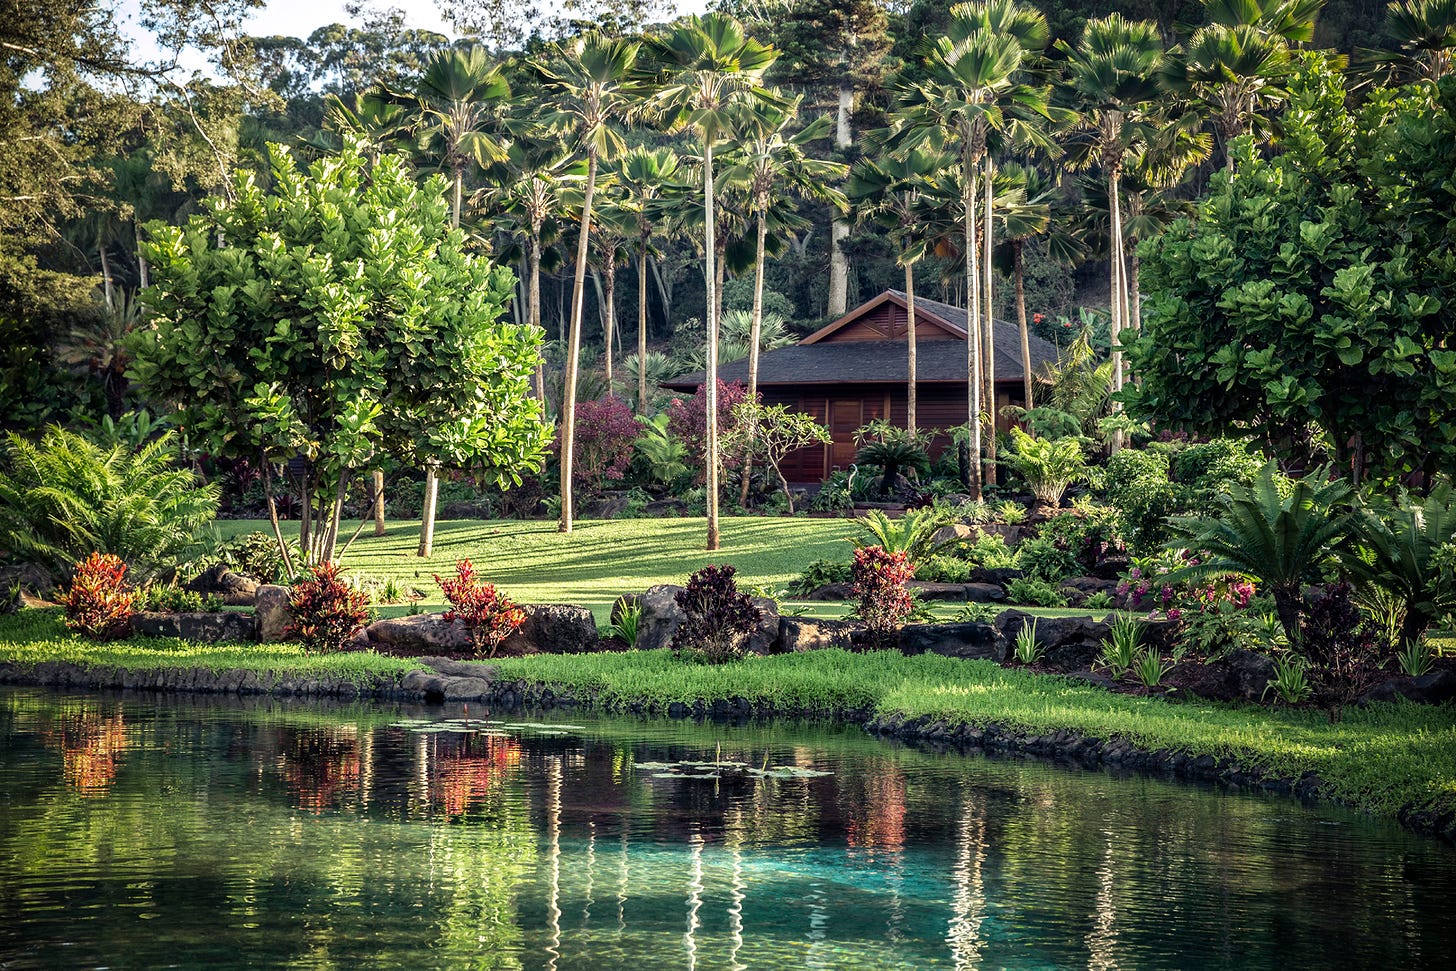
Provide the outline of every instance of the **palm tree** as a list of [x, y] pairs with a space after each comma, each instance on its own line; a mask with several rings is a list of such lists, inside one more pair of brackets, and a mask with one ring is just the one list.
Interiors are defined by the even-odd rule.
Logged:
[[630, 86], [640, 45], [636, 42], [589, 32], [557, 49], [557, 60], [537, 66], [558, 101], [546, 119], [557, 129], [569, 130], [580, 139], [587, 165], [580, 218], [565, 371], [560, 433], [561, 505], [558, 529], [571, 533], [574, 515], [572, 485], [577, 375], [579, 365], [586, 268], [599, 160], [614, 157], [624, 144], [610, 123], [627, 113]]
[[646, 348], [648, 325], [647, 288], [648, 259], [652, 251], [652, 238], [660, 232], [665, 220], [667, 200], [684, 187], [676, 181], [679, 165], [676, 154], [669, 149], [651, 149], [636, 146], [621, 157], [612, 172], [625, 193], [625, 205], [635, 221], [638, 265], [638, 334], [636, 359], [638, 384], [637, 407], [639, 413], [644, 411], [648, 400], [647, 385], [648, 352]]
[[120, 419], [125, 410], [125, 394], [128, 384], [126, 373], [130, 360], [129, 347], [131, 336], [142, 319], [142, 304], [136, 293], [123, 290], [100, 309], [99, 313], [74, 324], [68, 333], [57, 343], [56, 356], [63, 363], [82, 368], [100, 378], [107, 405], [107, 412], [113, 420]]
[[[1105, 18], [1088, 21], [1076, 49], [1060, 41], [1057, 46], [1066, 56], [1066, 82], [1080, 116], [1068, 162], [1074, 166], [1097, 166], [1105, 179], [1109, 208], [1110, 308], [1111, 312], [1113, 391], [1123, 388], [1122, 350], [1117, 335], [1130, 322], [1120, 185], [1128, 154], [1133, 144], [1150, 136], [1145, 111], [1158, 94], [1156, 75], [1164, 52], [1156, 25], [1149, 21], [1131, 22], [1114, 13]], [[1121, 446], [1121, 433], [1116, 433], [1112, 448]]]
[[922, 149], [914, 149], [902, 155], [884, 153], [874, 158], [863, 158], [852, 167], [846, 192], [857, 212], [860, 221], [870, 223], [887, 234], [897, 245], [896, 262], [904, 268], [907, 315], [907, 406], [906, 429], [912, 433], [917, 427], [917, 350], [914, 265], [928, 253], [930, 236], [925, 225], [924, 201], [933, 194], [935, 178], [953, 163], [947, 155]]
[[614, 377], [613, 339], [616, 332], [615, 296], [617, 267], [625, 262], [628, 252], [626, 247], [636, 227], [634, 216], [619, 185], [611, 180], [603, 187], [607, 193], [598, 199], [594, 216], [594, 231], [592, 235], [592, 248], [597, 252], [597, 264], [603, 282], [604, 302], [602, 312], [603, 332], [605, 345], [604, 358], [605, 377], [609, 388], [613, 387]]
[[[1014, 0], [979, 0], [973, 3], [961, 3], [951, 8], [951, 21], [946, 34], [957, 42], [978, 31], [1014, 38], [1023, 50], [1022, 71], [1037, 68], [1049, 38], [1049, 27], [1044, 15], [1037, 9]], [[993, 283], [995, 152], [987, 151], [983, 158], [982, 189], [984, 193], [981, 234], [983, 354], [983, 393], [991, 418], [990, 434], [987, 440], [987, 474], [993, 483], [996, 478], [995, 396], [995, 341]], [[999, 136], [1002, 150], [1015, 143], [1035, 142], [1051, 151], [1053, 147], [1038, 122], [1047, 120], [1035, 113], [1018, 115], [1012, 112], [1006, 116], [1004, 125], [992, 134], [993, 140]]]
[[772, 48], [745, 36], [742, 24], [730, 15], [712, 13], [686, 18], [665, 34], [648, 40], [661, 86], [654, 99], [673, 127], [692, 127], [699, 135], [702, 153], [707, 334], [706, 403], [706, 437], [707, 549], [719, 549], [718, 503], [719, 459], [717, 390], [717, 354], [718, 326], [715, 261], [713, 146], [733, 129], [742, 105], [753, 100], [774, 100], [763, 88], [762, 77], [778, 56]]
[[1451, 73], [1453, 66], [1453, 53], [1456, 49], [1456, 0], [1396, 0], [1387, 5], [1386, 31], [1397, 41], [1403, 53], [1384, 59], [1396, 61], [1403, 75], [1413, 78], [1435, 81]]
[[[496, 65], [491, 64], [483, 47], [475, 46], [465, 49], [449, 49], [432, 55], [414, 92], [397, 92], [381, 84], [369, 97], [369, 122], [382, 128], [391, 116], [386, 106], [395, 104], [404, 110], [405, 130], [414, 135], [418, 150], [452, 175], [451, 227], [460, 228], [465, 171], [505, 158], [506, 149], [500, 134], [500, 115], [510, 95], [509, 85]], [[418, 556], [427, 557], [432, 553], [438, 490], [439, 463], [427, 462]]]
[[921, 80], [901, 75], [896, 84], [900, 109], [894, 146], [906, 150], [925, 145], [954, 151], [960, 170], [968, 324], [967, 357], [970, 438], [969, 489], [977, 499], [982, 490], [983, 391], [982, 268], [977, 243], [977, 213], [978, 173], [986, 158], [992, 133], [1007, 132], [1015, 120], [1047, 111], [1046, 90], [1015, 80], [1027, 54], [1015, 37], [978, 26], [958, 42], [942, 36], [931, 43]]

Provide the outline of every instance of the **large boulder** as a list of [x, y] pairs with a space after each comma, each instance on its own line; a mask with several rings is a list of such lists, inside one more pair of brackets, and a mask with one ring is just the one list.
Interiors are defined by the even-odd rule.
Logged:
[[976, 582], [964, 584], [965, 599], [970, 602], [977, 603], [993, 603], [1007, 600], [1007, 593], [1005, 587], [995, 583], [982, 583]]
[[1442, 669], [1413, 678], [1402, 675], [1378, 685], [1366, 692], [1359, 700], [1362, 705], [1371, 702], [1404, 700], [1429, 704], [1440, 704], [1456, 699], [1456, 671]]
[[592, 611], [585, 607], [563, 604], [523, 604], [522, 608], [526, 613], [526, 619], [520, 628], [502, 643], [500, 652], [507, 655], [537, 653], [585, 653], [600, 649], [600, 636]]
[[1095, 621], [1090, 617], [1036, 617], [1021, 611], [1007, 610], [996, 618], [995, 625], [1002, 642], [1002, 649], [1009, 652], [1023, 626], [1034, 622], [1036, 639], [1044, 648], [1043, 661], [1051, 666], [1068, 671], [1088, 669], [1102, 651], [1104, 641], [1110, 637], [1110, 628], [1107, 624]]
[[1219, 701], [1259, 701], [1265, 697], [1267, 686], [1276, 673], [1274, 662], [1269, 656], [1252, 651], [1237, 648], [1210, 662], [1185, 661], [1175, 665], [1168, 673], [1166, 682], [1188, 694]]
[[899, 650], [907, 655], [934, 653], [955, 658], [1005, 660], [1006, 646], [993, 625], [977, 622], [940, 624], [914, 624], [903, 627], [899, 633], [897, 643]]
[[257, 624], [253, 614], [238, 611], [159, 613], [147, 612], [134, 614], [132, 618], [133, 634], [154, 637], [172, 637], [200, 643], [235, 642], [252, 642], [257, 640]]
[[463, 624], [456, 621], [446, 622], [442, 613], [428, 613], [380, 620], [370, 625], [365, 632], [368, 645], [395, 653], [421, 656], [468, 653], [474, 651], [471, 639]]
[[853, 585], [849, 583], [831, 583], [820, 586], [808, 594], [804, 599], [812, 601], [825, 601], [834, 602], [854, 599]]
[[38, 563], [23, 563], [16, 565], [0, 568], [0, 593], [8, 592], [12, 587], [19, 587], [23, 595], [46, 601], [50, 601], [60, 596], [57, 580], [48, 568]]
[[973, 544], [982, 538], [1000, 536], [1008, 546], [1015, 547], [1023, 537], [1021, 527], [1017, 525], [997, 524], [983, 524], [971, 525], [955, 523], [940, 528], [932, 537], [932, 542], [939, 543], [963, 542]]
[[965, 584], [931, 582], [912, 580], [906, 584], [907, 588], [917, 595], [921, 600], [930, 601], [947, 601], [964, 602], [966, 598]]
[[[676, 604], [675, 595], [684, 588], [676, 585], [657, 585], [648, 589], [640, 598], [642, 610], [638, 628], [637, 649], [649, 650], [671, 647], [673, 638], [684, 618], [683, 610]], [[780, 620], [776, 603], [769, 598], [755, 597], [751, 600], [760, 612], [760, 622], [748, 639], [746, 650], [752, 653], [765, 654], [772, 653], [778, 644]]]
[[1064, 580], [1058, 585], [1058, 589], [1072, 607], [1080, 606], [1093, 596], [1099, 594], [1106, 594], [1110, 597], [1115, 595], [1118, 585], [1116, 581], [1102, 579], [1092, 576], [1082, 576]]
[[254, 579], [234, 572], [224, 564], [215, 564], [184, 585], [184, 589], [206, 595], [219, 596], [225, 604], [232, 606], [252, 605], [260, 584]]
[[969, 582], [1005, 586], [1014, 580], [1023, 578], [1025, 574], [1021, 569], [1009, 567], [1001, 568], [976, 568], [971, 571]]
[[257, 587], [253, 600], [259, 639], [264, 642], [276, 642], [284, 639], [284, 630], [293, 623], [293, 617], [289, 608], [290, 588], [286, 586], [267, 584]]
[[784, 616], [779, 619], [778, 650], [788, 653], [837, 647], [847, 649], [852, 649], [854, 634], [859, 628], [853, 621]]

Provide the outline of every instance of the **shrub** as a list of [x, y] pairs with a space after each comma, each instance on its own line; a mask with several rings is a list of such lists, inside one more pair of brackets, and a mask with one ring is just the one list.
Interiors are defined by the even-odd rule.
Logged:
[[[707, 400], [704, 387], [700, 385], [695, 395], [689, 399], [676, 399], [669, 405], [667, 431], [672, 437], [683, 443], [689, 456], [698, 457], [706, 453], [706, 410]], [[727, 383], [720, 380], [718, 384], [717, 401], [720, 438], [729, 439], [734, 428], [733, 423], [734, 408], [748, 397], [746, 387], [738, 382]], [[739, 456], [724, 453], [721, 457], [725, 468], [735, 468], [739, 463]]]
[[296, 583], [291, 589], [289, 603], [293, 621], [283, 632], [285, 637], [298, 640], [306, 651], [322, 653], [336, 651], [365, 627], [369, 619], [367, 596], [354, 588], [342, 578], [340, 565], [331, 561], [314, 567], [309, 578]]
[[1004, 537], [997, 535], [986, 535], [980, 537], [973, 543], [961, 546], [959, 553], [961, 557], [985, 569], [1009, 568], [1015, 564], [1015, 551], [1007, 545]]
[[1172, 463], [1173, 476], [1177, 482], [1182, 504], [1199, 514], [1204, 514], [1214, 507], [1217, 498], [1229, 484], [1251, 485], [1258, 475], [1264, 460], [1249, 451], [1248, 443], [1238, 439], [1217, 438], [1208, 442], [1190, 445], [1178, 452]]
[[134, 452], [122, 444], [103, 448], [72, 432], [53, 426], [36, 444], [10, 434], [0, 479], [0, 552], [19, 560], [37, 561], [61, 571], [92, 552], [109, 553], [135, 566], [139, 573], [174, 563], [193, 546], [198, 530], [216, 516], [218, 487], [199, 485], [193, 471], [173, 466], [176, 438], [170, 431]]
[[870, 646], [887, 647], [891, 645], [899, 628], [916, 607], [906, 585], [915, 576], [915, 570], [905, 552], [890, 552], [878, 546], [866, 546], [855, 550], [853, 569], [854, 593], [858, 600], [855, 614], [866, 627]]
[[1067, 599], [1051, 584], [1041, 580], [1028, 577], [1011, 580], [1006, 589], [1009, 602], [1020, 605], [1047, 607], [1066, 607]]
[[221, 599], [214, 595], [207, 595], [170, 585], [150, 584], [135, 592], [133, 608], [138, 611], [169, 613], [180, 613], [221, 610], [223, 605]]
[[944, 512], [931, 508], [906, 512], [898, 519], [891, 519], [881, 510], [872, 510], [856, 521], [869, 534], [870, 542], [891, 553], [905, 553], [910, 563], [915, 567], [950, 544], [935, 541], [934, 535], [949, 522]]
[[1166, 454], [1153, 450], [1121, 449], [1107, 461], [1104, 479], [1105, 497], [1117, 510], [1120, 532], [1127, 537], [1134, 551], [1141, 556], [1156, 550], [1167, 538], [1169, 531], [1169, 518], [1178, 511], [1179, 504], [1176, 490], [1169, 478], [1169, 461]]
[[1306, 607], [1299, 630], [1298, 648], [1309, 665], [1309, 677], [1316, 701], [1337, 715], [1340, 708], [1356, 700], [1377, 678], [1380, 666], [1378, 645], [1373, 626], [1368, 623], [1353, 602], [1349, 583], [1327, 584], [1317, 599]]
[[1080, 569], [1078, 558], [1072, 551], [1058, 544], [1054, 537], [1038, 536], [1022, 542], [1016, 552], [1015, 565], [1031, 578], [1049, 585], [1054, 585], [1078, 573]]
[[950, 556], [940, 555], [932, 555], [916, 568], [916, 577], [927, 582], [948, 583], [967, 583], [974, 568], [970, 562]]
[[761, 613], [748, 595], [738, 591], [735, 578], [736, 570], [732, 565], [707, 565], [690, 576], [687, 586], [676, 594], [675, 601], [685, 615], [672, 640], [673, 649], [686, 656], [695, 656], [709, 663], [723, 663], [743, 657], [745, 651], [744, 642], [761, 620]]
[[[276, 538], [268, 533], [256, 531], [236, 537], [219, 549], [218, 560], [234, 572], [245, 575], [264, 583], [275, 583], [286, 579], [285, 563]], [[294, 563], [301, 563], [304, 559], [296, 544], [290, 544]]]
[[433, 576], [452, 608], [443, 615], [447, 623], [459, 619], [469, 631], [476, 656], [493, 657], [501, 643], [519, 628], [526, 619], [525, 612], [511, 600], [499, 592], [494, 585], [479, 579], [470, 559], [460, 559], [456, 565], [456, 576], [452, 579], [442, 579], [438, 574]]
[[87, 559], [75, 565], [73, 580], [65, 598], [66, 626], [73, 631], [94, 640], [109, 640], [123, 637], [130, 633], [134, 597], [123, 585], [128, 566], [116, 555], [93, 552]]
[[848, 562], [826, 559], [820, 559], [810, 563], [802, 573], [790, 583], [789, 588], [791, 592], [800, 596], [807, 596], [819, 587], [831, 584], [852, 582], [852, 565]]
[[[576, 403], [574, 459], [572, 474], [576, 488], [594, 494], [600, 490], [604, 483], [621, 481], [634, 456], [634, 447], [641, 429], [627, 404], [613, 395], [594, 401], [580, 401]], [[559, 439], [555, 447], [559, 450]]]
[[1039, 501], [1054, 508], [1059, 506], [1066, 489], [1082, 478], [1086, 463], [1080, 443], [1074, 438], [1051, 439], [1034, 437], [1013, 425], [1009, 432], [1015, 451], [1005, 455], [1006, 461], [1015, 468], [1026, 481], [1029, 488]]

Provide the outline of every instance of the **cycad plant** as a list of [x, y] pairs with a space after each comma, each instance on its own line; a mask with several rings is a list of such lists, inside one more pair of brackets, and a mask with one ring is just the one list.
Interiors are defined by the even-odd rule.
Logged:
[[120, 443], [102, 447], [82, 436], [56, 426], [48, 429], [37, 443], [10, 434], [0, 477], [0, 556], [14, 560], [39, 562], [60, 573], [93, 552], [118, 556], [140, 575], [174, 564], [194, 545], [197, 532], [216, 515], [219, 492], [215, 485], [200, 486], [193, 472], [172, 463], [177, 443], [170, 431], [134, 450]]
[[1196, 553], [1197, 562], [1173, 572], [1166, 580], [1175, 583], [1233, 573], [1254, 578], [1273, 596], [1279, 620], [1290, 643], [1299, 643], [1304, 585], [1319, 580], [1324, 567], [1349, 560], [1349, 540], [1357, 522], [1352, 486], [1344, 479], [1328, 480], [1326, 469], [1315, 470], [1281, 488], [1283, 478], [1272, 460], [1263, 467], [1251, 486], [1230, 484], [1220, 498], [1221, 510], [1213, 517], [1174, 519], [1173, 524], [1178, 537], [1174, 542]]
[[891, 554], [904, 553], [911, 564], [917, 566], [955, 541], [937, 542], [934, 537], [938, 531], [949, 523], [948, 515], [932, 509], [910, 510], [898, 519], [891, 519], [882, 510], [872, 509], [856, 521], [869, 535], [868, 540], [855, 542], [857, 547], [876, 546]]
[[1396, 503], [1383, 503], [1359, 517], [1355, 538], [1365, 556], [1355, 561], [1355, 570], [1368, 582], [1391, 593], [1404, 603], [1404, 619], [1398, 636], [1401, 644], [1417, 643], [1434, 622], [1456, 610], [1456, 512], [1456, 494], [1448, 481], [1442, 480], [1422, 502], [1405, 495]]

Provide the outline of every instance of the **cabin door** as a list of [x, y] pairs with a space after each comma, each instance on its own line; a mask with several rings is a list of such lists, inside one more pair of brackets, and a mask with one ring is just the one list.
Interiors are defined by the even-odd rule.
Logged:
[[855, 439], [855, 432], [870, 421], [885, 416], [887, 403], [882, 395], [872, 398], [830, 399], [828, 405], [829, 428], [832, 438], [830, 467], [846, 470], [853, 464], [858, 448]]

